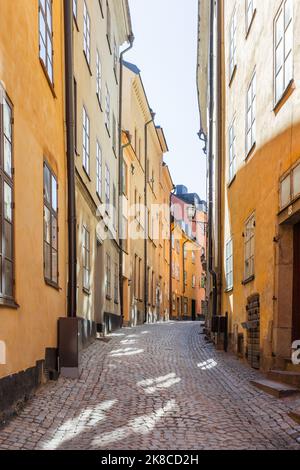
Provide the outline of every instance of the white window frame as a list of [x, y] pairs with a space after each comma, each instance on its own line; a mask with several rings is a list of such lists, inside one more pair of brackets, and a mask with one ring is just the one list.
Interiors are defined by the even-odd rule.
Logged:
[[245, 281], [246, 281], [255, 276], [255, 228], [256, 224], [255, 213], [253, 213], [248, 219], [245, 224], [244, 243], [244, 260], [245, 258], [244, 267], [244, 271], [245, 269], [244, 275]]
[[107, 129], [110, 135], [111, 116], [111, 102], [110, 93], [107, 84], [106, 85], [105, 104], [105, 124]]
[[229, 78], [231, 82], [235, 69], [237, 65], [237, 11], [235, 6], [230, 23], [229, 30]]
[[97, 48], [96, 55], [96, 92], [100, 106], [102, 103], [102, 65], [99, 51]]
[[233, 239], [231, 238], [227, 240], [225, 251], [225, 268], [226, 286], [226, 290], [229, 290], [228, 291], [233, 289]]
[[110, 169], [107, 163], [106, 162], [105, 169], [105, 201], [106, 209], [107, 213], [109, 211], [110, 201]]
[[83, 13], [84, 18], [83, 39], [83, 48], [86, 59], [89, 65], [90, 65], [91, 57], [91, 22], [90, 17], [86, 3], [86, 1], [84, 1], [84, 15]]
[[102, 181], [102, 174], [103, 170], [102, 163], [102, 149], [100, 144], [98, 140], [97, 139], [96, 148], [96, 190], [98, 195], [102, 200], [102, 192], [103, 188]]
[[88, 175], [89, 175], [90, 169], [90, 119], [87, 111], [85, 106], [83, 106], [83, 154], [82, 158], [83, 158], [82, 164], [83, 162], [83, 167]]
[[228, 176], [229, 183], [232, 182], [236, 174], [236, 145], [235, 124], [235, 118], [234, 118], [229, 128], [228, 137], [229, 147], [228, 164], [229, 178]]
[[245, 0], [246, 8], [246, 33], [247, 35], [251, 27], [253, 19], [256, 9], [255, 0]]
[[[294, 23], [293, 18], [293, 0], [284, 0], [274, 20], [274, 105], [276, 106], [282, 98], [293, 79], [294, 72], [293, 49], [293, 27]], [[277, 27], [281, 21], [282, 25], [282, 36], [277, 37]], [[291, 16], [287, 19], [286, 17], [287, 5], [290, 5], [291, 11]], [[278, 92], [278, 83], [280, 79], [281, 78], [282, 82]], [[288, 43], [288, 37], [290, 41], [290, 46]]]
[[[48, 76], [52, 85], [54, 80], [53, 57], [53, 9], [52, 0], [39, 0], [39, 53], [40, 59]], [[42, 28], [42, 22], [45, 26], [45, 29]], [[43, 4], [45, 4], [45, 8], [44, 8]]]
[[256, 71], [254, 71], [249, 85], [247, 90], [246, 103], [246, 156], [248, 156], [254, 146], [256, 142]]

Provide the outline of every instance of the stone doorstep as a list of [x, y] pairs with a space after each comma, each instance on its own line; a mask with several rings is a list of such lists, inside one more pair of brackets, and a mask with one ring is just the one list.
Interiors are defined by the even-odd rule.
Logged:
[[267, 373], [267, 375], [268, 379], [276, 381], [294, 386], [300, 388], [300, 373], [298, 372], [288, 371], [272, 370]]
[[293, 410], [288, 413], [288, 416], [298, 423], [299, 425], [300, 423], [300, 408]]
[[290, 385], [270, 380], [266, 379], [261, 379], [259, 380], [254, 380], [250, 381], [250, 384], [257, 388], [258, 388], [271, 395], [278, 398], [281, 398], [293, 395], [297, 393], [300, 393], [300, 389], [297, 388]]

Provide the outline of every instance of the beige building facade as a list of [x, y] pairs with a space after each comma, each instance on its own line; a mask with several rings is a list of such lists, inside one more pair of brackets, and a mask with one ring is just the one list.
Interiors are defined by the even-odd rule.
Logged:
[[119, 257], [120, 253], [118, 220], [119, 200], [118, 196], [119, 172], [119, 139], [120, 77], [120, 47], [127, 42], [132, 34], [128, 2], [124, 0], [95, 1], [91, 0], [78, 0], [74, 2], [74, 23], [73, 28], [74, 50], [74, 82], [76, 174], [77, 244], [77, 277], [78, 316], [84, 318], [87, 336], [94, 335], [96, 331], [105, 333], [121, 325], [121, 316], [119, 290]]

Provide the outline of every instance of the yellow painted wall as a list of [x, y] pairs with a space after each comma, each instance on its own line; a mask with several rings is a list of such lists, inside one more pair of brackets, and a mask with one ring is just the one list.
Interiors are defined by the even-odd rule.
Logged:
[[[54, 48], [54, 98], [39, 59], [38, 0], [33, 0], [25, 2], [21, 0], [1, 0], [0, 13], [0, 79], [14, 107], [14, 167], [15, 225], [14, 229], [15, 245], [15, 299], [19, 306], [16, 310], [0, 307], [0, 339], [6, 343], [6, 365], [0, 365], [0, 377], [15, 373], [36, 365], [36, 361], [45, 358], [45, 347], [57, 347], [57, 319], [66, 314], [66, 190], [65, 144], [64, 127], [64, 95], [63, 12], [63, 3], [59, 0], [53, 0]], [[45, 284], [43, 268], [43, 163], [44, 157], [58, 178], [59, 234], [59, 291]]]

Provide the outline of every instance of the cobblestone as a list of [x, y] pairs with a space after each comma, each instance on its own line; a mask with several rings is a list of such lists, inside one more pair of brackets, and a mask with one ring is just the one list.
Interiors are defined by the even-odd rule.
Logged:
[[175, 323], [169, 322], [123, 330], [111, 336], [110, 342], [95, 341], [82, 355], [82, 373], [78, 380], [59, 379], [40, 388], [33, 398], [19, 414], [0, 430], [0, 449], [140, 449], [153, 450], [242, 449], [300, 449], [300, 427], [286, 415], [295, 404], [295, 399], [278, 400], [252, 387], [248, 381], [261, 375], [239, 361], [234, 356], [217, 351], [205, 342], [198, 323]]

